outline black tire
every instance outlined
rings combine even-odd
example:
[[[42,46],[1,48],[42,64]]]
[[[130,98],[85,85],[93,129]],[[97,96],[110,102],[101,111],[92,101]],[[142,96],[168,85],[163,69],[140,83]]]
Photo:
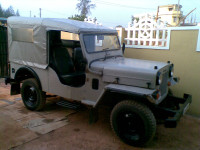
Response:
[[[22,83],[21,94],[23,102],[27,109],[28,108],[30,110],[38,110],[36,111],[43,109],[46,102],[45,94],[46,93],[42,91],[39,87],[38,82],[33,78],[28,79],[24,80],[23,85]]]
[[[117,104],[116,105],[113,109],[111,113],[110,120],[111,126],[116,135],[123,141],[128,144],[134,146],[144,146],[150,142],[154,136],[156,131],[156,121],[154,116],[151,110],[145,105],[141,103],[135,101],[129,100],[125,100],[127,101],[122,101]]]

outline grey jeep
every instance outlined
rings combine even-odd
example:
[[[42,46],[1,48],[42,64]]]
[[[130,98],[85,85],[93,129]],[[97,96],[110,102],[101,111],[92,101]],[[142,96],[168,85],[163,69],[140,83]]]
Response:
[[[110,119],[111,127],[117,136],[126,143],[135,146],[142,146],[151,141],[155,134],[157,122],[163,122],[166,127],[176,127],[177,122],[186,111],[191,103],[191,96],[186,94],[181,98],[175,97],[169,94],[169,87],[177,83],[178,79],[172,76],[174,67],[172,63],[168,63],[126,58],[122,55],[125,49],[125,44],[121,47],[116,30],[111,29],[96,25],[72,20],[63,19],[10,17],[7,23],[9,27],[1,27],[1,33],[2,37],[0,53],[1,60],[1,77],[5,77],[5,82],[11,84],[11,93],[12,95],[21,93],[23,102],[26,108],[35,111],[43,109],[46,101],[46,92],[51,93],[86,105],[96,110],[100,105],[109,105],[112,109]]]

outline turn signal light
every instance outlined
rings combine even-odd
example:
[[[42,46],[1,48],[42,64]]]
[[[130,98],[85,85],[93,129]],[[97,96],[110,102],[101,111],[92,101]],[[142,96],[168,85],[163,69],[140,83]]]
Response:
[[[160,95],[160,91],[158,90],[152,94],[152,97],[157,100],[158,98],[159,100]]]

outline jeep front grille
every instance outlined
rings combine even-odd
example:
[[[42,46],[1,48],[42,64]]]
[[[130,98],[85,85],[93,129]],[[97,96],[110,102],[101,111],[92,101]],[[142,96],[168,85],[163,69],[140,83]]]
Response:
[[[168,85],[167,81],[168,83],[168,72],[165,72],[163,75],[162,82],[160,86],[161,95],[162,97],[165,93],[166,94],[168,86],[167,83]]]

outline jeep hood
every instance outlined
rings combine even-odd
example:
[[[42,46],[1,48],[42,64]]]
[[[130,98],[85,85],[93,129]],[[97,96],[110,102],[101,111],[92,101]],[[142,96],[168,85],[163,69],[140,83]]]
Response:
[[[134,86],[148,88],[155,88],[156,76],[158,71],[163,69],[167,70],[167,68],[168,64],[166,63],[154,61],[143,60],[126,58],[122,57],[114,57],[104,60],[97,60],[92,63],[91,62],[90,69],[93,71],[103,75],[103,81],[106,82],[115,83]]]

